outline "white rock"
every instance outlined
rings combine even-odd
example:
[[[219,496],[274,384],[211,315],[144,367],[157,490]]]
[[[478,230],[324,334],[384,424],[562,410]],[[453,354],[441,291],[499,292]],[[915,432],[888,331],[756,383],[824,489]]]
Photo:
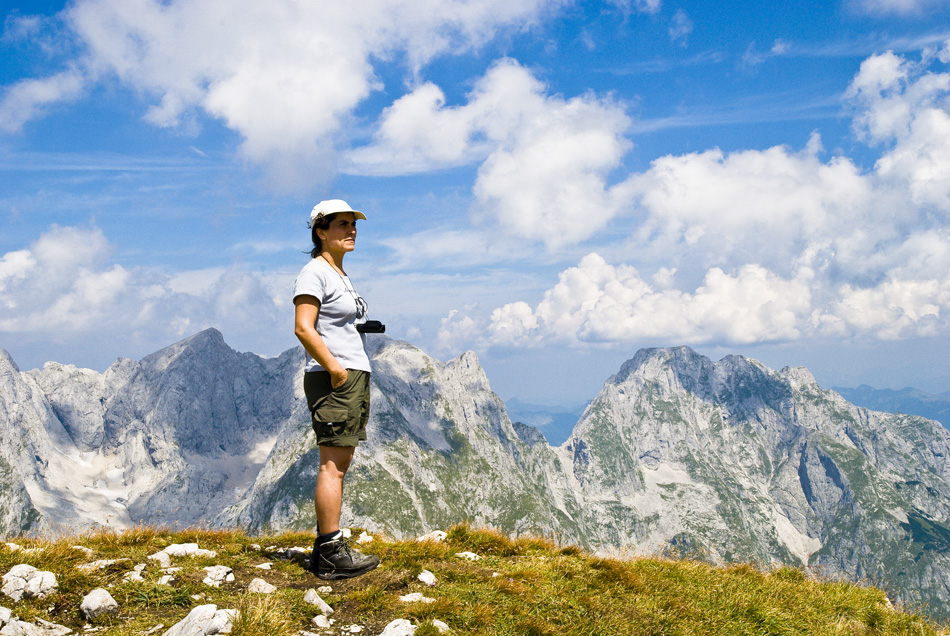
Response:
[[[205,628],[205,634],[226,634],[231,632],[233,624],[239,616],[239,611],[235,609],[222,609],[215,612],[210,623]]]
[[[171,566],[171,558],[169,554],[164,551],[161,551],[154,554],[148,556],[148,559],[157,560],[162,568],[167,568]]]
[[[451,630],[447,624],[437,619],[432,619],[432,625],[441,633],[447,633]]]
[[[4,625],[2,629],[0,629],[0,635],[7,636],[37,636],[40,629],[30,623],[14,619]]]
[[[199,605],[192,609],[190,613],[181,621],[165,632],[164,636],[203,636],[207,634],[206,629],[212,622],[218,607],[215,604]]]
[[[77,545],[73,547],[72,545],[73,549],[81,551],[88,557],[90,557],[94,555],[94,551],[86,547]]]
[[[459,552],[461,553],[456,553],[456,557],[474,561],[481,559],[481,557],[471,552]]]
[[[352,537],[352,533],[351,529],[347,528],[342,528],[341,531],[343,537],[348,539]]]
[[[102,588],[96,588],[83,598],[80,608],[88,620],[92,620],[101,615],[106,614],[113,614],[117,612],[118,608],[118,604],[108,591]]]
[[[268,562],[267,562],[260,564],[253,567],[264,570],[271,570],[272,568],[272,563]]]
[[[261,549],[262,549],[260,545],[255,543],[253,543],[249,545],[250,549],[257,551],[261,551]]]
[[[429,586],[434,586],[437,584],[437,580],[434,574],[427,570],[423,570],[417,577],[418,580]]]
[[[129,572],[124,575],[123,580],[127,582],[144,582],[144,579],[141,575],[145,568],[147,567],[146,564],[137,564],[133,569],[133,571]]]
[[[174,576],[170,575],[164,575],[158,580],[158,584],[161,585],[169,585],[171,581],[175,580],[174,579]]]
[[[58,584],[55,576],[52,572],[40,571],[33,567],[26,564],[19,564],[10,569],[2,578],[3,582],[2,592],[15,601],[19,601],[26,597],[44,598],[57,588]]]
[[[424,541],[443,542],[447,537],[447,533],[443,531],[437,530],[417,538],[417,541],[423,542]]]
[[[328,615],[332,614],[334,610],[321,598],[315,590],[311,589],[305,593],[304,600],[306,603],[317,606],[324,615]]]
[[[54,573],[47,571],[37,571],[27,581],[25,591],[25,595],[28,597],[43,598],[53,592],[59,586]]]
[[[416,602],[431,603],[435,601],[435,599],[424,596],[421,592],[416,592],[408,594],[399,597],[399,600],[403,602]]]
[[[316,589],[321,594],[329,594],[333,592],[333,591],[332,587],[327,585],[328,586],[322,586]]]
[[[12,612],[10,609],[0,606],[0,628],[3,624],[12,620]]]
[[[208,566],[203,569],[209,574],[203,579],[204,583],[210,586],[218,587],[225,582],[233,582],[234,580],[233,570],[230,567],[218,565],[220,566]]]
[[[197,543],[189,543],[185,544],[174,544],[164,548],[164,552],[171,556],[211,557],[212,558],[217,556],[217,552],[210,550],[200,549]]]
[[[364,629],[364,627],[356,624],[352,624],[342,628],[341,631],[350,633],[354,634],[361,633]]]
[[[373,537],[364,531],[361,535],[357,538],[356,543],[361,544],[366,544],[370,543],[375,540]]]
[[[328,618],[323,614],[319,614],[312,619],[312,623],[316,626],[320,628],[326,629],[332,626]]]
[[[405,619],[396,619],[388,624],[380,635],[381,636],[412,636],[418,627]]]
[[[36,626],[42,630],[41,633],[45,636],[64,636],[73,632],[73,630],[65,626],[43,620],[38,618],[36,621]]]
[[[17,544],[13,543],[5,543],[6,547],[12,551],[14,552],[19,551],[23,548]]]
[[[254,578],[248,586],[248,591],[254,593],[270,594],[278,590],[275,586],[260,578]]]

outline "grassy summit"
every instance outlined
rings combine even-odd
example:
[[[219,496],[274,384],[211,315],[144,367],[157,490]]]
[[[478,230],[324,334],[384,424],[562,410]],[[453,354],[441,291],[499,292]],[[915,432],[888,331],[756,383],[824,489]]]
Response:
[[[26,599],[18,603],[0,595],[0,604],[24,621],[42,619],[99,636],[164,633],[197,606],[212,603],[220,609],[237,609],[242,613],[233,627],[233,636],[292,636],[304,632],[339,635],[358,624],[363,635],[376,636],[394,619],[404,618],[419,626],[416,636],[438,634],[433,619],[448,624],[454,634],[492,635],[623,636],[688,635],[935,635],[939,628],[916,614],[891,608],[883,591],[846,583],[814,581],[798,570],[785,568],[764,572],[750,566],[715,567],[693,561],[644,558],[625,560],[603,558],[537,538],[509,539],[495,532],[461,525],[452,528],[445,543],[376,540],[360,548],[382,557],[380,568],[357,579],[335,582],[321,581],[302,568],[302,556],[283,558],[273,556],[295,546],[310,548],[314,535],[292,533],[252,538],[239,531],[133,529],[122,533],[100,532],[54,540],[8,539],[23,548],[16,551],[0,543],[0,575],[21,562],[56,574],[59,590],[44,599]],[[181,568],[168,585],[159,584],[163,566],[147,557],[172,544],[197,543],[201,549],[217,551],[217,556],[173,557],[172,566]],[[96,631],[90,632],[79,608],[84,595],[98,587],[107,588],[120,606],[117,614],[91,621]],[[319,593],[334,609],[332,627],[321,629],[310,622],[319,610],[303,601],[305,591],[331,585],[332,591]],[[234,581],[215,588],[204,584],[205,566],[224,565],[233,569]],[[271,594],[248,593],[247,586],[253,578],[262,578],[278,588]],[[136,564],[146,564],[140,583],[123,580]],[[399,597],[418,591],[434,602],[403,602]],[[416,578],[425,569],[437,577],[436,586],[425,585]],[[85,570],[76,566],[103,560],[118,560],[99,569]],[[460,551],[478,554],[477,561],[456,556]],[[269,571],[254,567],[265,562],[273,563]],[[91,554],[72,546],[85,546]]]

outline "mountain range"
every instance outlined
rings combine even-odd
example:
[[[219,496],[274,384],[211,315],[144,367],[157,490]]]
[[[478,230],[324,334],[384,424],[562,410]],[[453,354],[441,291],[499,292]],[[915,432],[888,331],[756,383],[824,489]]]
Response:
[[[918,416],[881,413],[851,404],[835,391],[822,389],[805,368],[770,369],[754,360],[732,355],[715,362],[685,347],[640,350],[608,379],[563,443],[551,446],[537,428],[512,420],[472,352],[443,363],[406,342],[371,335],[368,343],[373,365],[369,438],[359,449],[347,479],[343,522],[397,538],[420,535],[462,521],[492,526],[512,535],[537,534],[611,554],[681,556],[709,561],[801,566],[826,577],[870,582],[939,619],[950,618],[950,432],[937,422]],[[271,359],[232,350],[217,330],[206,330],[137,361],[120,359],[103,373],[53,362],[25,373],[0,349],[0,535],[81,530],[94,525],[239,526],[252,532],[315,527],[312,495],[318,455],[302,393],[303,353],[298,347]]]

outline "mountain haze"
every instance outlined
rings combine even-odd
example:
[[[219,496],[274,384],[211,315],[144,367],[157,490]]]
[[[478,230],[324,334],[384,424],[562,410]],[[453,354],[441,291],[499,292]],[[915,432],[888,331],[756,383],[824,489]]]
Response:
[[[874,582],[902,600],[929,604],[932,615],[946,618],[950,591],[950,433],[938,423],[920,417],[879,413],[852,405],[835,392],[821,389],[805,368],[774,370],[737,355],[714,362],[685,347],[641,350],[605,383],[563,444],[551,447],[536,428],[512,422],[472,352],[443,363],[406,343],[374,335],[369,342],[373,365],[370,437],[358,450],[346,487],[344,522],[399,537],[414,536],[462,521],[494,526],[510,534],[535,533],[609,552],[682,555],[716,562],[749,561],[764,565],[784,563],[815,568],[825,575]],[[317,454],[302,393],[303,354],[299,348],[270,359],[231,350],[216,330],[207,330],[138,361],[119,360],[103,374],[53,362],[25,373],[0,349],[0,534],[136,524],[240,526],[253,531],[314,528],[312,494]]]

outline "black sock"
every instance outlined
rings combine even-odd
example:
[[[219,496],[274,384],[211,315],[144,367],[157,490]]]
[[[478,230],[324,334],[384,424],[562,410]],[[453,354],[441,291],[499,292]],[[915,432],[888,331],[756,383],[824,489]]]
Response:
[[[343,534],[338,530],[333,532],[324,534],[318,534],[317,541],[318,545],[325,543],[338,537],[337,536]]]

